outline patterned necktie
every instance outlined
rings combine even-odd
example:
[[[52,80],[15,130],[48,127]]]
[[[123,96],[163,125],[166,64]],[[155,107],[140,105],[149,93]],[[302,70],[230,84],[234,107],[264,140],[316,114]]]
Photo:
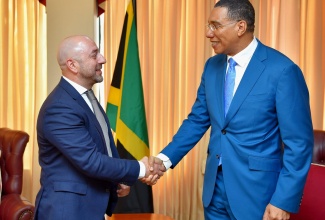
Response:
[[[224,110],[225,118],[232,100],[233,96],[235,81],[236,74],[235,67],[238,64],[232,59],[234,58],[230,58],[229,61],[229,65],[228,70],[226,76],[225,84],[224,89]]]
[[[108,153],[109,156],[112,157],[112,153],[110,145],[110,142],[108,134],[108,127],[106,122],[104,116],[100,110],[97,100],[93,92],[93,90],[88,90],[86,93],[86,94],[92,105],[94,112],[95,115],[100,125],[103,132],[107,149]]]

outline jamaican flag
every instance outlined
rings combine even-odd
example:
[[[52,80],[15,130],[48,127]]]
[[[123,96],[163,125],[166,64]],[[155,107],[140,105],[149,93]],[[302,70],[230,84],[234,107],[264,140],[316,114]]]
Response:
[[[116,64],[109,92],[107,107],[106,111],[112,128],[116,135],[116,144],[120,157],[126,159],[132,159],[139,160],[145,156],[149,156],[149,145],[145,110],[140,66],[138,49],[136,23],[133,3],[131,0],[126,11]],[[153,207],[152,188],[138,180],[135,185],[131,187],[130,195],[120,198],[114,213],[153,213]]]

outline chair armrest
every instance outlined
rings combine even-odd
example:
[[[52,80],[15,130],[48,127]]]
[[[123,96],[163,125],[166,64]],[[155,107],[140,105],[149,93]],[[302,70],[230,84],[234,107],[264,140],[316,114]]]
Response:
[[[2,196],[1,200],[0,209],[0,219],[21,220],[32,220],[34,216],[34,207],[27,199],[22,196],[18,194],[10,194]]]

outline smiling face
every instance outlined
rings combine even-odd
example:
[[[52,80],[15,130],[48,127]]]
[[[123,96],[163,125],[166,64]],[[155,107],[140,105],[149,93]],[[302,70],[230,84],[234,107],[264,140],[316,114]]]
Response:
[[[71,80],[88,89],[90,89],[95,83],[103,82],[102,70],[101,72],[102,65],[106,63],[106,59],[99,52],[99,50],[94,41],[89,38],[85,36],[74,36],[64,39],[59,48],[57,58],[63,75]]]
[[[106,59],[100,54],[98,48],[94,42],[89,40],[86,41],[80,42],[80,52],[79,56],[80,58],[78,61],[79,65],[79,69],[78,71],[79,75],[84,81],[88,81],[94,84],[98,83],[103,81],[102,70],[101,72],[102,64],[106,63]]]
[[[228,9],[225,7],[215,7],[212,11],[208,20],[208,24],[216,29],[212,31],[210,28],[207,28],[206,37],[210,39],[211,45],[214,50],[216,54],[226,54],[232,56],[239,52],[241,49],[241,37],[244,32],[242,32],[243,24],[244,26],[245,21],[238,20],[232,20],[228,18]]]

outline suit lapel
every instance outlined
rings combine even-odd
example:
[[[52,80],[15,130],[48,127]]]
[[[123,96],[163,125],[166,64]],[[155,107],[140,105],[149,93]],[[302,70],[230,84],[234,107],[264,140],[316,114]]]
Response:
[[[265,66],[262,62],[262,60],[266,59],[266,53],[265,46],[259,42],[258,41],[259,44],[251,59],[251,60],[248,65],[241,81],[237,89],[232,101],[225,119],[225,126],[229,123],[230,119],[234,116],[246,98],[249,93],[252,89],[262,73],[265,68]]]
[[[88,105],[83,98],[67,81],[62,78],[61,79],[59,85],[79,104],[86,112],[88,116],[93,123],[93,124],[101,135],[103,140],[105,140],[104,137],[104,135],[100,125],[95,115],[91,110]],[[112,134],[109,132],[109,136],[110,140],[110,144],[112,152],[113,157],[119,157],[117,152]],[[111,130],[110,125],[108,121],[107,117],[104,117],[107,123],[109,131]],[[100,105],[99,105],[101,110],[104,115],[105,113],[103,109],[102,109]],[[105,149],[106,153],[108,153],[107,150],[106,146]]]
[[[85,110],[87,114],[91,119],[98,130],[99,129],[101,132],[101,128],[99,123],[96,118],[96,117],[89,107],[88,105],[80,94],[74,89],[72,85],[70,85],[67,81],[62,78],[59,84],[75,101]]]
[[[221,96],[217,96],[218,98],[217,102],[218,104],[218,112],[221,114],[218,114],[224,116],[224,90],[225,78],[227,66],[227,56],[224,56],[224,59],[222,59],[222,65],[219,65],[220,69],[218,69],[218,72],[221,74],[217,74],[217,84],[218,82],[217,88],[218,90],[216,94],[222,94]],[[220,117],[222,122],[223,121],[226,119],[224,117]]]
[[[206,95],[210,97],[207,98],[213,100],[213,102],[210,106],[210,111],[215,113],[217,115],[224,115],[224,101],[223,97],[224,89],[224,80],[227,64],[227,56],[222,54],[210,58],[209,62],[207,62],[204,72],[206,72],[205,82],[207,91],[206,90]],[[224,117],[220,117],[220,121],[218,117],[218,123],[219,123],[223,124],[224,120]]]

